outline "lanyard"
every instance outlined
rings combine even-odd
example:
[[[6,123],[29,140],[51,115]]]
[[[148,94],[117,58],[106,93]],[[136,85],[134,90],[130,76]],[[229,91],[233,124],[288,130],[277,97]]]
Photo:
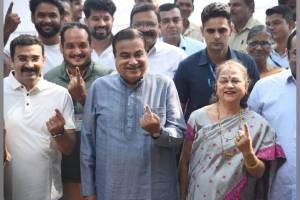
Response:
[[[211,79],[212,78],[208,78],[208,84],[210,88],[213,88],[215,79],[216,79],[216,75],[212,65],[211,63],[208,63],[209,70],[211,75],[212,75],[213,78]]]

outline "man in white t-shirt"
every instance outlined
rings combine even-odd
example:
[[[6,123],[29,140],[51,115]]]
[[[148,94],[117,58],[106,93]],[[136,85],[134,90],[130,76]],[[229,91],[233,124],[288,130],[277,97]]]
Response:
[[[71,97],[66,89],[62,87],[44,80],[41,73],[45,61],[43,44],[35,36],[25,35],[20,35],[11,42],[11,54],[13,69],[8,76],[4,80],[4,117],[6,133],[6,140],[7,148],[11,155],[11,162],[7,167],[5,173],[5,198],[11,200],[57,200],[61,198],[62,194],[61,171],[61,153],[68,154],[72,153],[76,139],[75,138],[74,111]]]
[[[113,1],[109,0],[87,0],[84,4],[84,13],[86,17],[85,22],[89,29],[91,33],[92,37],[92,60],[98,64],[102,64],[107,66],[110,68],[115,70],[115,60],[113,55],[112,46],[112,36],[113,38],[112,29],[114,19],[113,17],[116,10],[116,7]]]

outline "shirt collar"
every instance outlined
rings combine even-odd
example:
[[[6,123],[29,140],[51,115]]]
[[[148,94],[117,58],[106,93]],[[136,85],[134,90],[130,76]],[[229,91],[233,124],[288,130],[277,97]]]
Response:
[[[17,90],[21,88],[25,88],[25,86],[24,86],[15,78],[14,74],[14,71],[15,70],[11,71],[8,77],[8,79],[10,83],[10,85],[13,90]],[[30,91],[32,91],[38,89],[40,91],[41,91],[47,87],[46,83],[45,85],[45,79],[44,81],[43,76],[41,76],[39,81],[37,83]]]
[[[209,58],[207,54],[207,48],[204,49],[200,51],[199,61],[198,65],[200,66],[204,66],[208,64],[213,64]],[[231,49],[228,46],[228,50],[227,57],[229,59],[236,59],[237,57],[236,53]]]
[[[184,50],[186,50],[187,46],[187,44],[186,40],[185,40],[183,35],[181,33],[180,36],[180,42],[179,47]]]
[[[286,80],[287,84],[290,83],[295,83],[296,85],[296,80],[294,76],[292,74],[291,69],[287,69],[283,75],[284,80]]]
[[[157,39],[153,47],[149,50],[148,55],[149,56],[153,54],[155,54],[160,51],[163,47],[162,46],[164,42],[162,41],[158,38]]]
[[[66,71],[66,66],[64,62],[63,61],[62,66],[59,70],[60,74],[59,72],[59,77],[65,81],[69,81],[70,80],[68,75]],[[91,77],[94,70],[95,64],[95,62],[91,61],[91,63],[88,68],[84,76],[83,75],[83,80],[85,81],[89,79]]]
[[[130,89],[134,90],[135,89],[141,86],[141,85],[144,81],[146,75],[145,75],[135,84],[136,85],[132,87],[128,87],[128,85],[124,79],[119,75],[119,79],[122,85],[127,88]]]
[[[252,15],[248,20],[244,27],[239,31],[242,32],[246,30],[250,30],[252,27],[256,25],[256,21],[253,17]],[[236,30],[235,31],[236,33]]]

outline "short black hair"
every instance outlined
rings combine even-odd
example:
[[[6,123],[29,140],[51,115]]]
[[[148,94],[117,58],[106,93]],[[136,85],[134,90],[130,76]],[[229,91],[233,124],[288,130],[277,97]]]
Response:
[[[291,8],[286,5],[277,5],[279,6],[275,6],[266,10],[266,12],[265,12],[267,16],[270,16],[274,14],[278,14],[282,15],[282,16],[287,22],[294,21],[292,9],[291,11]]]
[[[118,32],[117,34],[113,36],[112,43],[113,53],[116,58],[116,47],[117,43],[123,40],[132,40],[138,38],[140,38],[143,42],[145,47],[145,40],[142,33],[136,29],[128,28],[127,28]]]
[[[174,0],[174,4],[176,4],[178,0]],[[194,0],[188,0],[191,1],[192,4],[194,4]]]
[[[153,4],[149,3],[140,3],[142,4],[138,4],[134,6],[131,12],[130,17],[130,23],[132,26],[132,20],[134,15],[141,12],[147,12],[151,11],[154,12],[157,17],[159,23],[160,21],[160,17],[157,11],[156,12],[156,8]]]
[[[109,0],[86,0],[83,7],[83,11],[87,19],[90,16],[91,10],[101,11],[105,11],[107,12],[113,17],[114,14],[116,10],[116,7],[113,1]]]
[[[12,40],[10,44],[10,56],[12,60],[14,59],[15,51],[16,47],[19,46],[28,46],[37,45],[41,46],[42,50],[42,54],[44,57],[44,47],[41,41],[35,36],[27,34],[21,34]]]
[[[292,44],[292,41],[295,36],[296,38],[296,28],[289,36],[287,42],[288,57],[290,57],[290,52]]]
[[[223,17],[227,19],[229,24],[231,24],[230,15],[230,9],[228,5],[223,3],[218,2],[214,2],[206,6],[203,10],[201,14],[201,19],[203,27],[205,24],[210,18]]]
[[[62,4],[59,0],[30,0],[29,2],[30,12],[31,10],[31,15],[34,15],[39,4],[44,3],[52,4],[53,5],[57,7],[61,16],[64,16],[65,14],[64,8]]]
[[[65,38],[65,32],[69,29],[75,29],[73,28],[81,29],[85,30],[88,35],[88,41],[90,45],[91,43],[91,34],[87,26],[87,25],[77,22],[74,22],[70,23],[65,23],[61,30],[60,34],[61,46],[65,45],[64,44]]]
[[[165,12],[175,9],[176,8],[180,9],[179,8],[176,4],[170,3],[167,3],[160,5],[158,10],[159,14],[161,12]]]

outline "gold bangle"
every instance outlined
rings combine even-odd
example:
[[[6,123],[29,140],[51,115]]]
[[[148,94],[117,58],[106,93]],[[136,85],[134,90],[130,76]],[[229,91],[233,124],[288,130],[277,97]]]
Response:
[[[256,169],[260,164],[260,160],[258,159],[254,159],[257,161],[255,165],[251,166],[247,165],[245,161],[244,160],[244,165],[245,165],[247,169]]]

